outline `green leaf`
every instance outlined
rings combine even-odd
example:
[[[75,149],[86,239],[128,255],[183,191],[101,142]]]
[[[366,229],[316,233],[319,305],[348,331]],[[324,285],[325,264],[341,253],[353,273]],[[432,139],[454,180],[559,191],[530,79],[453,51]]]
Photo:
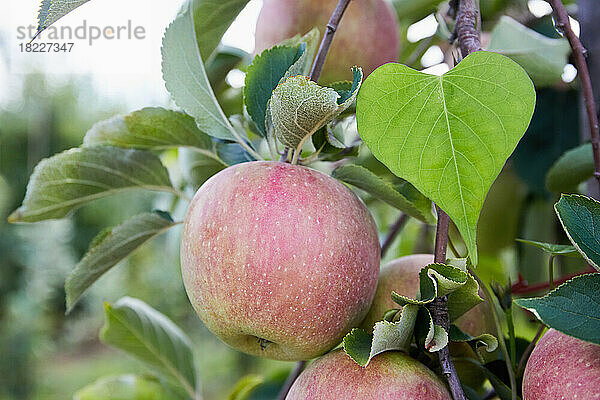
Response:
[[[93,240],[87,252],[68,277],[65,284],[67,312],[68,314],[82,295],[97,279],[147,241],[169,229],[175,224],[168,214],[161,212],[152,212],[134,216],[118,226],[103,231]]]
[[[577,250],[573,245],[568,245],[554,244],[536,241],[527,240],[523,239],[516,239],[516,241],[536,247],[540,248],[546,253],[551,255],[580,256]]]
[[[509,57],[521,65],[527,72],[537,87],[549,86],[561,81],[564,66],[568,63],[568,56],[571,50],[568,42],[565,38],[557,39],[552,39],[526,27],[510,17],[503,15],[492,31],[488,50],[500,53]]]
[[[256,159],[237,143],[217,143],[216,148],[217,156],[224,162],[228,165],[233,165],[246,162],[255,161]]]
[[[255,123],[260,133],[266,137],[266,125],[265,120],[268,103],[274,90],[277,86],[288,70],[302,55],[306,49],[306,45],[296,47],[282,46],[278,46],[265,50],[254,58],[253,63],[249,66],[246,74],[244,92],[244,102],[249,115]]]
[[[37,35],[58,20],[78,7],[88,2],[90,0],[42,0],[38,16],[38,20]]]
[[[180,149],[178,159],[185,179],[196,189],[200,187],[204,182],[217,173],[229,166],[224,162],[215,154],[210,154],[189,149]]]
[[[286,78],[293,75],[303,75],[308,76],[310,72],[313,62],[315,56],[320,44],[321,38],[319,29],[316,27],[303,36],[298,34],[279,43],[278,45],[281,46],[297,47],[303,44],[307,47],[301,56],[286,73],[284,77]]]
[[[457,319],[471,309],[483,301],[483,300],[479,295],[479,285],[471,274],[467,273],[467,280],[463,285],[448,295],[448,309],[451,322]]]
[[[364,367],[368,365],[372,358],[381,353],[388,351],[397,350],[408,352],[411,341],[419,307],[415,305],[408,305],[402,308],[401,313],[400,320],[396,322],[380,321],[375,324],[373,334],[370,334],[361,329],[354,329],[346,335],[343,341],[343,347],[345,352],[349,356],[358,364]]]
[[[197,382],[196,372],[191,343],[189,339],[180,328],[175,325],[171,320],[145,303],[137,299],[125,297],[113,305],[105,303],[105,323],[100,334],[100,339],[104,342],[128,353],[173,378],[186,390],[191,397],[195,397]]]
[[[152,376],[130,375],[121,375],[123,376],[105,377],[83,388],[76,393],[73,398],[75,400],[182,400],[170,388],[159,380]]]
[[[432,352],[436,352],[442,349],[448,345],[448,334],[442,326],[434,324],[430,311],[425,307],[420,307],[418,317],[416,324],[426,327],[425,329],[420,329],[427,332],[424,338],[424,346],[427,351]]]
[[[418,192],[412,185],[407,182],[403,185],[395,186],[382,179],[364,167],[356,165],[347,165],[336,168],[332,173],[332,176],[339,180],[357,187],[362,190],[400,210],[410,216],[427,223],[431,224],[435,223],[431,201]]]
[[[155,108],[145,108],[123,116],[117,116],[107,120],[96,123],[86,134],[84,138],[84,145],[107,145],[130,148],[151,149],[163,149],[175,147],[193,147],[201,149],[212,149],[212,141],[210,137],[199,130],[193,118],[184,113],[157,107]]]
[[[487,333],[476,336],[472,336],[469,334],[464,332],[459,328],[455,325],[451,325],[448,335],[449,335],[449,340],[453,342],[466,342],[472,344],[476,348],[482,347],[488,352],[494,352],[498,346],[498,342],[497,338],[492,335]]]
[[[228,400],[247,400],[254,390],[266,380],[262,376],[251,374],[243,377],[237,382],[234,388],[228,397]]]
[[[560,221],[568,237],[574,246],[590,265],[600,271],[600,237],[597,232],[600,232],[600,202],[594,199],[580,195],[569,195],[563,194],[554,207]]]
[[[594,169],[593,150],[590,142],[565,152],[552,166],[546,176],[546,187],[551,191],[559,193],[562,192],[571,192],[576,190],[577,186],[593,176]]]
[[[539,320],[550,327],[573,337],[600,345],[600,274],[594,273],[578,276],[561,285],[545,296],[536,298],[523,298],[514,300],[516,304],[534,313]]]
[[[275,137],[286,146],[296,150],[296,157],[298,156],[302,146],[316,131],[330,122],[353,103],[362,83],[363,74],[361,68],[353,67],[353,88],[351,97],[344,98],[332,88],[320,86],[305,76],[291,76],[279,84],[273,92],[270,102],[269,109],[272,119]]]
[[[487,192],[527,128],[534,110],[535,94],[533,84],[523,69],[510,59],[495,53],[479,51],[469,55],[450,71],[441,76],[428,75],[399,64],[385,64],[372,73],[365,81],[357,99],[357,119],[359,133],[374,155],[396,175],[407,180],[448,214],[457,226],[466,243],[472,263],[477,265],[476,227],[479,216]]]
[[[71,149],[43,160],[36,166],[29,182],[23,205],[11,214],[9,222],[33,222],[64,217],[77,208],[87,202],[111,195],[120,190],[135,188],[171,192],[175,192],[171,184],[167,170],[156,156],[149,152],[137,150],[130,150],[105,146],[97,146]]]
[[[195,119],[200,129],[210,135],[221,139],[236,140],[236,134],[217,101],[209,82],[198,47],[197,41],[194,32],[194,22],[190,3],[176,18],[168,27],[163,38],[162,47],[162,66],[163,76],[167,89],[173,98],[176,104]]]
[[[247,4],[249,0],[190,0],[191,4],[191,11],[193,16],[196,41],[201,57],[207,61],[220,42],[222,37],[237,16]]]

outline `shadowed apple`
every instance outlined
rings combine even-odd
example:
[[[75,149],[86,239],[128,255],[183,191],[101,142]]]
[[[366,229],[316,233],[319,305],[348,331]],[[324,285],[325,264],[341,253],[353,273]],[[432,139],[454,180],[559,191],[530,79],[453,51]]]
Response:
[[[373,358],[368,366],[364,368],[357,364],[341,350],[336,350],[318,359],[305,370],[298,378],[287,395],[286,400],[353,400],[357,399],[366,400],[393,400],[408,399],[431,400],[452,400],[444,384],[435,374],[419,362],[400,352],[387,352],[380,354]]]
[[[384,63],[397,61],[399,53],[399,34],[397,17],[390,4],[383,0],[352,0],[349,5],[336,33],[321,76],[322,82],[333,82],[349,79],[351,66],[360,66],[367,75]],[[265,0],[257,22],[255,52],[258,53],[298,34],[305,34],[316,26],[323,33],[330,17],[339,0]]]
[[[340,182],[320,172],[304,167],[278,162],[251,162],[230,167],[209,179],[197,192],[190,206],[184,223],[181,250],[182,275],[190,301],[200,317],[211,331],[229,345],[248,354],[281,360],[306,360],[320,355],[337,345],[348,331],[359,324],[368,311],[375,291],[379,269],[379,247],[376,226],[368,210],[355,194]]]
[[[584,400],[595,400],[600,399],[600,346],[577,339],[551,329],[539,340],[528,361],[525,369],[522,388],[523,400],[573,399]]]

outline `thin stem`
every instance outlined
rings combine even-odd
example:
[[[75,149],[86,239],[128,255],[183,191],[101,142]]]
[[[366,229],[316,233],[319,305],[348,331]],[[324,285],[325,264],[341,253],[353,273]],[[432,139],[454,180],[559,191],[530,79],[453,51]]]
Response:
[[[448,236],[450,219],[448,215],[436,205],[438,218],[437,225],[435,243],[434,258],[434,262],[439,263],[446,263],[446,256],[448,240]]]
[[[511,290],[511,294],[517,294],[521,295],[534,293],[544,291],[550,287],[549,282],[545,282],[533,285],[529,285],[522,278],[517,282],[512,285]],[[566,275],[559,278],[555,280],[554,285],[560,285],[577,276],[590,273],[596,272],[594,268],[588,266],[587,270]]]
[[[399,217],[390,228],[386,237],[381,247],[381,257],[383,258],[393,242],[396,237],[402,230],[406,223],[408,219],[408,214],[401,213]]]
[[[479,12],[475,2],[475,0],[458,0],[458,11],[456,14],[456,18],[455,33],[458,40],[462,56],[465,57],[473,52],[481,50],[480,35],[478,28]]]
[[[525,363],[529,355],[533,350],[537,342],[541,336],[545,328],[545,324],[541,324],[535,336],[526,349],[522,355],[517,368],[517,376],[522,376]]]
[[[593,151],[594,163],[594,175],[598,183],[600,189],[600,137],[597,110],[594,98],[591,79],[587,64],[585,58],[586,50],[577,36],[572,30],[568,14],[564,6],[560,0],[550,0],[557,21],[556,26],[563,31],[572,49],[576,66],[579,76],[590,130],[590,134]]]
[[[299,361],[294,368],[290,373],[287,378],[276,400],[284,400],[293,384],[304,368],[306,364],[306,361]]]
[[[549,265],[548,269],[549,277],[548,283],[549,289],[550,291],[554,289],[554,280],[553,276],[554,272],[554,260],[555,256],[553,253],[549,258]]]
[[[515,331],[513,318],[512,307],[512,303],[511,306],[506,309],[505,314],[508,330],[509,336],[510,354],[511,362],[513,370],[517,369],[516,368],[516,344]]]
[[[351,0],[339,0],[339,1],[326,27],[326,31],[322,40],[314,63],[312,67],[310,78],[317,83],[321,74],[326,57],[340,22]]]
[[[469,273],[475,278],[483,292],[486,301],[488,302],[497,332],[499,345],[504,356],[510,383],[512,400],[517,400],[517,391],[516,380],[509,353],[506,344],[504,335],[494,299],[494,297],[489,289],[480,278],[476,275],[472,269],[468,267]]]

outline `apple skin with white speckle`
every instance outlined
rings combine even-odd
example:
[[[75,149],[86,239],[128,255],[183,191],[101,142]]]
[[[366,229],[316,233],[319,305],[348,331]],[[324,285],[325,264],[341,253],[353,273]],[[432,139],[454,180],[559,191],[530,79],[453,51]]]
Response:
[[[181,264],[184,283],[192,305],[209,330],[232,347],[249,354],[279,360],[306,360],[319,356],[337,345],[348,331],[360,323],[368,311],[374,296],[379,271],[380,251],[376,226],[368,210],[356,195],[340,182],[316,170],[279,162],[250,162],[229,167],[212,177],[198,190],[191,203],[184,223],[181,248]]]
[[[543,400],[558,399],[581,400],[595,400],[600,399],[600,346],[566,335],[551,328],[539,341],[533,351],[528,361],[525,369],[522,388],[523,400]]]

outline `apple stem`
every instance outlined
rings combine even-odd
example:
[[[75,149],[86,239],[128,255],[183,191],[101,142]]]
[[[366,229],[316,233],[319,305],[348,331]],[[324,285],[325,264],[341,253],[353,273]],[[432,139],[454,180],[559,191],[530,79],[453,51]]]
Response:
[[[351,0],[339,0],[339,1],[326,27],[326,31],[320,45],[319,49],[312,67],[310,78],[317,83],[321,74],[326,57],[340,22]]]
[[[397,236],[402,230],[409,218],[407,214],[402,213],[398,218],[393,224],[390,228],[386,237],[381,247],[381,257],[383,258],[390,247],[394,240]]]
[[[297,378],[303,370],[306,364],[306,361],[300,361],[296,363],[294,368],[290,373],[287,378],[279,394],[278,395],[277,400],[285,400],[286,397],[293,384]]]
[[[550,4],[554,12],[556,19],[556,25],[558,29],[562,30],[570,45],[573,53],[575,65],[579,76],[589,125],[594,161],[594,175],[600,188],[600,137],[597,110],[594,98],[591,79],[587,64],[585,58],[587,52],[578,37],[572,30],[568,14],[563,4],[560,0],[550,0]]]

